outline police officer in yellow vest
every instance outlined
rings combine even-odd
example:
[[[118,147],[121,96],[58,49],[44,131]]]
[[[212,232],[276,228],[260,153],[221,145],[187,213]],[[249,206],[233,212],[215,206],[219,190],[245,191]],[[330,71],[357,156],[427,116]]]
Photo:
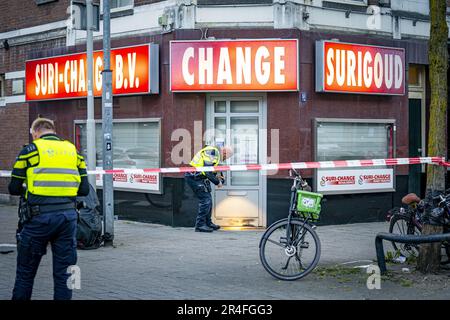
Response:
[[[195,227],[195,232],[211,232],[220,229],[220,226],[212,223],[211,219],[212,207],[211,188],[210,181],[221,189],[225,177],[214,172],[207,171],[203,172],[195,171],[197,172],[186,173],[185,176],[186,181],[193,191],[196,196],[199,200],[198,211]],[[191,166],[196,167],[217,166],[221,162],[232,156],[233,152],[232,148],[228,146],[220,147],[210,146],[206,146],[196,154],[190,163]]]
[[[33,284],[36,273],[42,257],[46,252],[47,243],[51,243],[53,263],[54,293],[54,300],[69,300],[72,296],[72,290],[68,287],[69,266],[75,266],[77,261],[76,240],[77,214],[75,208],[76,196],[86,196],[89,192],[86,167],[83,157],[78,154],[75,146],[71,143],[61,139],[56,135],[53,121],[45,118],[38,118],[33,122],[30,132],[33,138],[33,142],[22,149],[15,162],[9,187],[10,194],[19,195],[23,193],[23,183],[27,184],[25,196],[28,204],[27,219],[19,235],[16,278],[12,299],[17,300],[27,300],[31,299]]]

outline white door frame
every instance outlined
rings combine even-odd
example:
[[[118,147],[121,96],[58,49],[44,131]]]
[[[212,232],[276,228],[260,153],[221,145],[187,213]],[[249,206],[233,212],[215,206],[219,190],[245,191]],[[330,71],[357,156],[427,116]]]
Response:
[[[267,97],[266,93],[259,93],[220,93],[208,94],[206,97],[206,129],[214,129],[214,105],[213,101],[221,99],[228,100],[253,100],[258,99],[261,103],[259,113],[260,117],[259,138],[259,163],[267,163]],[[258,207],[259,208],[258,223],[258,227],[266,227],[267,223],[267,175],[261,173],[259,183],[260,181],[259,191],[260,193]],[[215,217],[215,194],[213,189],[213,211],[212,216]],[[244,113],[238,115],[246,116],[246,114]],[[241,187],[242,189],[247,187]]]

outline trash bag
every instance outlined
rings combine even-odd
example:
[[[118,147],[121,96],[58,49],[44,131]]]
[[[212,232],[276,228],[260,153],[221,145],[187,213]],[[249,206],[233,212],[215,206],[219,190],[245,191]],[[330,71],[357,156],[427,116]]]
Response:
[[[100,204],[95,189],[89,184],[89,193],[87,196],[77,197],[78,220],[77,231],[77,248],[85,250],[96,249],[100,247],[103,242],[102,229],[102,218],[100,214]]]

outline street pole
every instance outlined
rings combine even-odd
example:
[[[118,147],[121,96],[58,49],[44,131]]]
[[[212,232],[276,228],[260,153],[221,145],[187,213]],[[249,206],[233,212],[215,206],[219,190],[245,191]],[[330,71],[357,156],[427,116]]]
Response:
[[[113,106],[112,89],[112,72],[110,68],[110,1],[103,1],[103,47],[104,65],[102,73],[102,81],[103,85],[102,94],[102,109],[103,153],[103,170],[109,170],[113,169],[113,156],[112,133]],[[112,174],[105,174],[103,177],[103,205],[104,227],[104,246],[112,246],[114,237],[114,205],[113,182],[113,178]]]
[[[93,7],[92,0],[86,0],[87,22],[87,37],[86,41],[87,61],[87,115],[87,164],[88,170],[94,171],[96,168],[96,145],[95,147],[96,139],[95,129],[94,110],[93,81]],[[90,184],[96,189],[96,175],[89,175],[88,178]]]

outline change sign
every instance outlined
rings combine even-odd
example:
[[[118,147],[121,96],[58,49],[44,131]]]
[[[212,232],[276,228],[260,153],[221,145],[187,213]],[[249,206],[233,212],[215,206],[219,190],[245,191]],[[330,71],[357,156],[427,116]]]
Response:
[[[170,41],[170,58],[171,92],[199,91],[298,91],[298,44],[297,39],[252,39],[254,40]]]
[[[86,53],[73,54],[26,61],[26,101],[74,98],[87,97],[87,58]],[[121,48],[111,50],[111,66],[113,70],[113,94],[118,95],[158,93],[158,47],[155,43],[137,46]],[[93,96],[101,96],[102,88],[103,51],[95,51],[93,55]]]
[[[316,41],[316,91],[321,92],[356,93],[394,95],[404,95],[405,91],[405,52],[403,48],[395,48],[372,46],[337,42],[327,41]]]

